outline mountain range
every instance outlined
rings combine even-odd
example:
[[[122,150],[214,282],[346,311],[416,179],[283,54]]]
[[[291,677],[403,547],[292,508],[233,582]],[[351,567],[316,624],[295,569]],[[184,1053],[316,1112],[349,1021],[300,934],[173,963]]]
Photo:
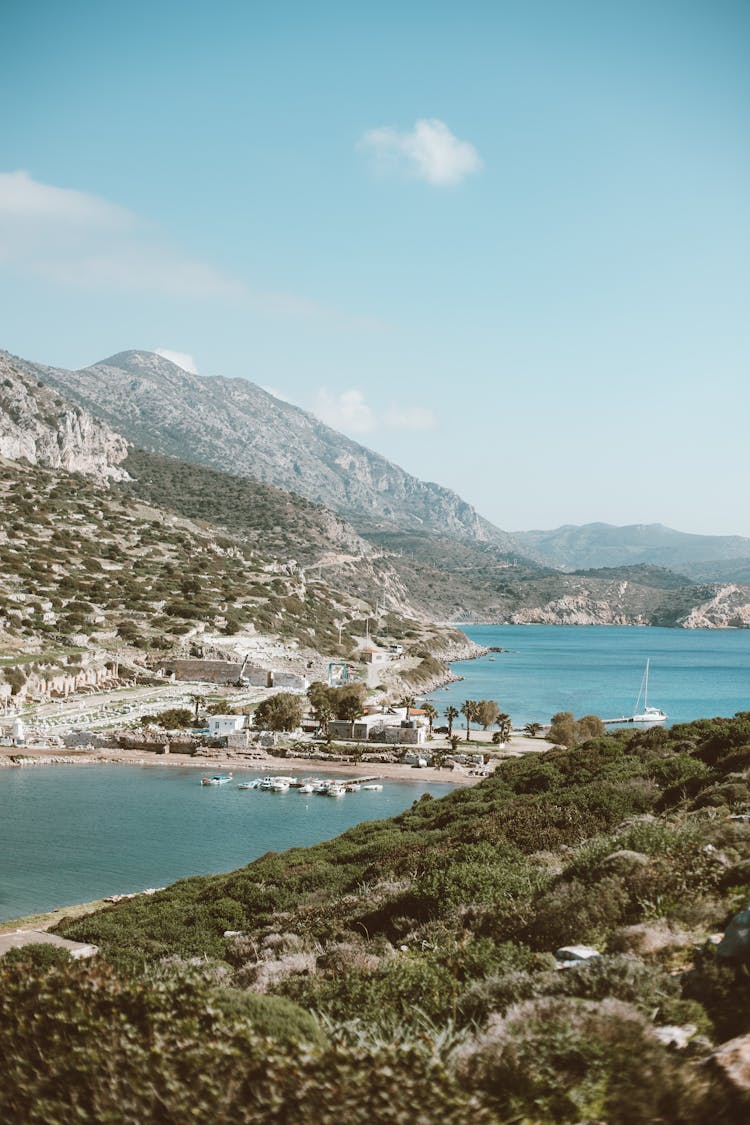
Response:
[[[750,626],[750,589],[742,583],[745,543],[740,537],[692,537],[664,528],[618,529],[605,525],[511,534],[492,525],[456,494],[436,484],[422,481],[246,380],[194,376],[160,355],[129,350],[78,372],[36,364],[0,352],[1,389],[0,456],[87,474],[114,488],[123,489],[159,511],[227,532],[284,566],[292,559],[336,588],[368,603],[431,621],[744,627]],[[720,563],[738,572],[727,584],[713,581],[712,567]]]
[[[515,532],[514,537],[521,547],[556,568],[570,570],[649,564],[672,569],[695,579],[729,581],[750,581],[750,539],[739,536],[715,536],[684,533],[660,524],[617,526],[599,522],[580,526],[568,525],[545,531],[540,530]]]
[[[158,354],[132,350],[117,354],[77,372],[23,362],[24,369],[112,426],[130,442],[145,449],[265,482],[323,504],[347,518],[360,530],[393,528],[438,530],[444,536],[485,543],[507,553],[518,549],[511,537],[480,516],[473,507],[447,488],[417,479],[389,461],[334,430],[300,408],[278,399],[247,379],[193,375]]]

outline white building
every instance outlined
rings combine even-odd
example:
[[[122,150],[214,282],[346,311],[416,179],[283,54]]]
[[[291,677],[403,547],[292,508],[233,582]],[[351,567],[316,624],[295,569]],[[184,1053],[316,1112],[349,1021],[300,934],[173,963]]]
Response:
[[[241,714],[240,715],[228,714],[218,714],[216,715],[211,715],[208,720],[208,732],[210,737],[223,737],[240,731],[244,729],[246,724],[246,716]]]

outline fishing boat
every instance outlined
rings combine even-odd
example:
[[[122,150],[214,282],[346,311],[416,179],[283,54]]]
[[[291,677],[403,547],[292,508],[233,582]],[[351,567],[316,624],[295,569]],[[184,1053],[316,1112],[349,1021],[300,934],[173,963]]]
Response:
[[[205,777],[201,779],[201,786],[215,786],[227,784],[232,781],[232,775],[217,774],[209,777]]]
[[[328,785],[326,792],[326,795],[337,798],[344,797],[346,793],[345,786],[337,782],[333,782]]]
[[[254,780],[238,784],[237,788],[243,790],[253,790],[258,788],[260,783],[258,778]]]
[[[378,783],[369,783],[367,784],[363,784],[361,787],[362,790],[371,791],[383,791],[383,785]]]
[[[312,794],[314,791],[314,787],[313,783],[308,781],[303,783],[298,790],[301,794]]]

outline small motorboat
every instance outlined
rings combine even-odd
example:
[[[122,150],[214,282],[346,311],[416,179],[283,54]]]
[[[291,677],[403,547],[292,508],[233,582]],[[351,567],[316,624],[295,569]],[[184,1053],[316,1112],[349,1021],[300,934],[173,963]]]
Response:
[[[253,790],[258,788],[260,783],[258,778],[248,782],[243,782],[238,784],[237,788],[241,790]]]
[[[335,782],[328,785],[326,792],[326,795],[338,798],[345,796],[346,792],[344,785]]]
[[[232,781],[232,775],[217,774],[209,777],[203,777],[201,780],[201,786],[215,786],[227,784]]]
[[[378,791],[378,792],[383,790],[383,785],[379,783],[368,783],[362,785],[361,788],[362,790],[371,791]]]
[[[310,782],[306,782],[299,786],[298,791],[303,794],[312,794],[314,791],[314,785]]]

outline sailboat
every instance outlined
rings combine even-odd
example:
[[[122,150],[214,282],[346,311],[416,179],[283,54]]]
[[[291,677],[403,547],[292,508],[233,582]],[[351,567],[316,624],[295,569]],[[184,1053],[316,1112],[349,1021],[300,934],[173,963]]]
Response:
[[[629,721],[635,723],[657,723],[666,721],[668,717],[666,713],[660,709],[648,705],[648,686],[650,658],[647,658],[646,665],[643,678],[634,710],[634,714]],[[638,711],[643,696],[643,712]]]

